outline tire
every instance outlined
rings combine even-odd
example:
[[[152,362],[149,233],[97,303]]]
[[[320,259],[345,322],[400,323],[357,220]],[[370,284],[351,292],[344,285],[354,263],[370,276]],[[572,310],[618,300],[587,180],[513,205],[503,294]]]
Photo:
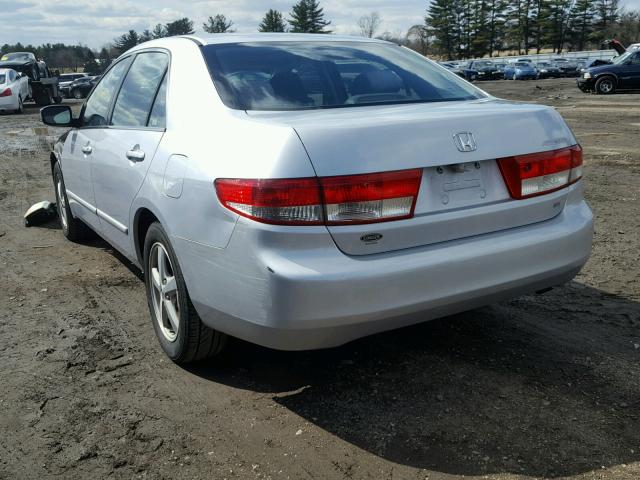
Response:
[[[59,96],[53,97],[53,99],[54,103],[59,104],[61,103],[63,99],[61,95]]]
[[[615,93],[616,88],[615,79],[611,77],[607,76],[598,79],[595,85],[595,89],[598,94],[606,95]]]
[[[200,319],[189,297],[186,285],[177,258],[166,233],[159,222],[154,222],[147,231],[144,246],[144,273],[147,299],[151,318],[156,335],[163,350],[168,357],[177,364],[184,364],[209,358],[218,355],[224,348],[227,342],[227,336],[204,325]]]
[[[74,218],[70,209],[60,165],[57,161],[53,169],[53,177],[58,215],[63,234],[67,239],[73,242],[79,242],[90,236],[91,232],[89,228],[81,220]]]
[[[516,81],[517,79],[517,75],[515,72],[512,77],[512,80]]]
[[[20,114],[24,113],[24,106],[23,101],[21,96],[19,96],[18,101],[19,99],[18,107],[15,111],[16,114]]]
[[[78,100],[83,98],[82,92],[78,89],[76,88],[71,92],[71,96],[76,99],[78,99]]]

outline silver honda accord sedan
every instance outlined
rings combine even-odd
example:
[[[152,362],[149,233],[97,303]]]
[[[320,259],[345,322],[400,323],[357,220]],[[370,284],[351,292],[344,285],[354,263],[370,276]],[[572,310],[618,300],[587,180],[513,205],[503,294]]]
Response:
[[[212,357],[223,349],[228,335],[277,349],[294,350],[334,347],[359,337],[455,313],[569,282],[587,261],[592,245],[592,214],[583,197],[582,149],[560,115],[550,107],[498,100],[411,50],[383,41],[325,35],[259,34],[166,38],[142,44],[123,54],[110,66],[75,118],[67,105],[44,107],[41,117],[46,124],[71,128],[55,145],[50,161],[64,236],[79,241],[89,227],[143,270],[154,330],[165,353],[177,363]]]

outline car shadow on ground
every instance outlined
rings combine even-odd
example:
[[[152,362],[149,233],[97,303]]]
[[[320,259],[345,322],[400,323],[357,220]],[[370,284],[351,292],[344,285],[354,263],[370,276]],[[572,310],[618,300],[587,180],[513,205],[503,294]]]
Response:
[[[640,393],[638,368],[640,311],[638,303],[574,282],[543,296],[528,296],[506,303],[362,339],[339,348],[324,351],[291,353],[274,351],[237,341],[222,360],[189,366],[188,370],[195,375],[238,388],[274,394],[273,399],[305,420],[370,453],[399,464],[457,475],[508,473],[541,476],[571,475],[640,460],[638,417]]]

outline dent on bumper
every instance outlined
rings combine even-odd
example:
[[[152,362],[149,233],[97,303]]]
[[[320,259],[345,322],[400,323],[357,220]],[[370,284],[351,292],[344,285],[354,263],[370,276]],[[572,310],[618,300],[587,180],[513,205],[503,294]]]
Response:
[[[203,321],[211,327],[255,343],[274,348],[292,350],[333,347],[363,336],[456,313],[567,282],[577,274],[590,255],[592,238],[592,214],[585,202],[581,200],[575,203],[568,203],[562,213],[551,220],[506,231],[397,252],[350,258],[338,251],[334,245],[310,250],[292,250],[262,245],[259,251],[251,252],[245,247],[251,247],[250,233],[240,231],[246,262],[239,266],[233,259],[233,239],[228,249],[213,262],[184,245],[179,248],[183,253],[180,258],[193,302]]]

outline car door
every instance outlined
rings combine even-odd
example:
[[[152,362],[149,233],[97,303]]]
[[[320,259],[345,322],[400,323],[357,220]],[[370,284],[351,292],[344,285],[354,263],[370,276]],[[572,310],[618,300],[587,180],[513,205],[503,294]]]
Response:
[[[131,62],[132,57],[126,57],[111,67],[86,102],[81,111],[81,126],[70,131],[64,146],[61,164],[64,176],[66,192],[73,215],[79,218],[96,230],[100,231],[100,223],[98,219],[94,192],[92,170],[91,166],[95,153],[104,137],[107,128],[110,109],[119,87]]]
[[[104,129],[104,135],[92,163],[92,171],[97,209],[103,236],[125,254],[132,252],[133,243],[130,238],[130,209],[134,199],[142,184],[159,143],[164,133],[164,125],[154,125],[152,118],[152,109],[157,98],[165,95],[166,85],[163,81],[167,75],[170,55],[161,51],[144,51],[137,54],[123,82],[113,106],[108,129]]]
[[[623,82],[624,84],[624,88],[640,88],[640,52],[637,52],[629,58],[625,67],[624,78]]]

